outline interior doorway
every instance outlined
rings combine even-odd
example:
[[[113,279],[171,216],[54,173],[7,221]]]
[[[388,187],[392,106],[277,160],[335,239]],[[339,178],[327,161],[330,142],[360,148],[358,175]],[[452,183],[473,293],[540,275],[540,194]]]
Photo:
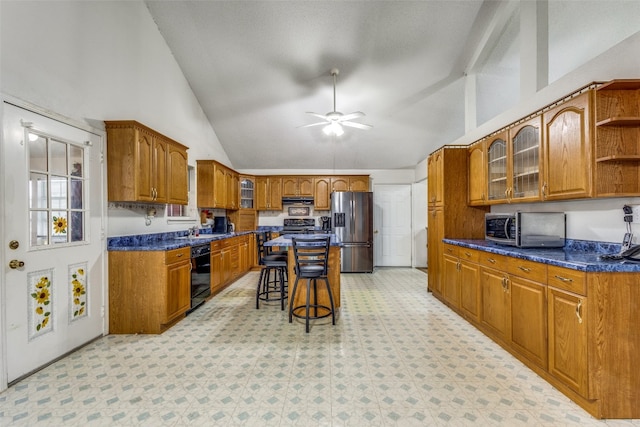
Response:
[[[398,185],[384,184],[376,184],[374,188],[374,262],[375,266],[399,266],[408,267],[412,266],[412,209],[411,184]]]

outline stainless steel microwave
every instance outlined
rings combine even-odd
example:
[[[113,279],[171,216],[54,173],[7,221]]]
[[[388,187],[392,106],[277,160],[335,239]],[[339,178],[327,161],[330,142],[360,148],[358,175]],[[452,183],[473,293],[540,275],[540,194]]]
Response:
[[[516,212],[515,213],[499,214],[489,213],[485,214],[485,239],[501,244],[526,248],[539,247],[563,247],[565,243],[565,212]]]

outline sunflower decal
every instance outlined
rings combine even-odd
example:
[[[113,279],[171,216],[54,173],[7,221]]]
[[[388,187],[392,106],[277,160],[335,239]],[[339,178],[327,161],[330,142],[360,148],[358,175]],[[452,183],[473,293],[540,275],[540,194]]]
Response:
[[[53,219],[53,225],[54,233],[59,234],[66,234],[67,230],[67,222],[66,218],[62,217],[58,217],[54,216]]]
[[[34,311],[36,315],[36,322],[35,327],[36,331],[39,331],[48,325],[51,314],[50,308],[51,300],[51,289],[50,291],[51,284],[50,279],[46,276],[41,276],[35,284],[34,291],[30,295],[35,302],[35,306]]]
[[[77,266],[71,266],[70,271],[70,280],[72,309],[71,316],[71,320],[74,320],[86,314],[87,294],[85,269],[77,267]],[[87,264],[81,264],[83,267]]]

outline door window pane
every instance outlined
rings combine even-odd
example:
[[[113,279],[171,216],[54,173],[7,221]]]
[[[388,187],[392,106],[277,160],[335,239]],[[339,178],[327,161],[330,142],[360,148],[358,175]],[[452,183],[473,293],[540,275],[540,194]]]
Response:
[[[30,176],[29,187],[29,207],[33,209],[39,208],[37,209],[47,208],[48,190],[48,176],[45,174],[31,172]]]
[[[84,170],[86,152],[83,146],[49,138],[38,134],[37,137],[29,139],[29,167],[30,171],[29,194],[30,242],[33,247],[84,241],[86,237],[84,228],[85,222],[86,210],[84,201],[85,197],[86,180]]]
[[[68,183],[66,177],[54,176],[51,179],[51,208],[56,209],[65,209],[67,206],[67,187]]]
[[[67,144],[59,141],[50,140],[51,172],[57,174],[67,174]]]
[[[30,240],[31,246],[39,246],[48,245],[49,241],[48,226],[49,223],[48,218],[48,211],[32,211],[30,214]]]
[[[37,171],[48,171],[47,162],[47,139],[33,133],[29,133],[28,137],[29,145],[29,153],[30,169]]]
[[[52,242],[55,243],[67,243],[68,230],[69,226],[68,227],[67,211],[53,211],[52,214],[51,228]]]
[[[83,157],[84,153],[82,148],[75,146],[70,146],[70,160],[71,170],[70,175],[77,177],[83,177],[83,167],[84,161]]]

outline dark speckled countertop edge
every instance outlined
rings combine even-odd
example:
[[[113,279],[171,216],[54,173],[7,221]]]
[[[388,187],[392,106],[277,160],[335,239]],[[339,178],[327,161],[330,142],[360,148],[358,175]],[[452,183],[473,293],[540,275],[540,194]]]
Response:
[[[142,235],[137,235],[113,237],[108,238],[107,251],[164,251],[206,244],[218,240],[222,240],[238,236],[255,233],[251,231],[217,234],[213,234],[203,233],[199,236],[209,236],[211,237],[190,238],[186,238],[186,231],[180,232],[173,232]]]
[[[501,245],[481,239],[455,239],[445,238],[442,242],[454,245],[483,251],[542,263],[586,272],[640,272],[640,263],[628,261],[610,260],[599,260],[600,254],[615,253],[619,251],[620,245],[613,243],[572,240],[568,240],[564,248],[520,248]]]

